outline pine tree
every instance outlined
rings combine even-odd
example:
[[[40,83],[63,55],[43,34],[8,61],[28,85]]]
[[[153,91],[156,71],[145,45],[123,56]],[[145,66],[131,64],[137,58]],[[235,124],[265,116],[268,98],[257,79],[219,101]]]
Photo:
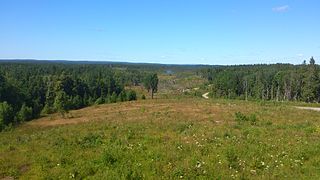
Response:
[[[304,86],[302,90],[303,99],[307,102],[319,102],[320,100],[319,95],[320,97],[320,83],[319,72],[318,68],[315,63],[315,61],[313,57],[311,57],[310,61],[310,65],[308,66],[308,70],[306,76],[304,80]]]
[[[25,103],[24,103],[21,108],[17,115],[17,118],[19,122],[27,121],[28,120],[32,119],[32,109],[31,107],[27,107]]]
[[[13,117],[14,119],[13,115],[14,111],[13,113],[13,109],[7,102],[3,102],[1,103],[0,104],[0,131],[5,128],[5,126],[9,125],[12,121],[13,123]]]
[[[69,108],[68,97],[64,91],[58,91],[56,94],[56,96],[54,102],[54,107],[57,112],[59,112],[64,118],[65,113],[68,113]]]

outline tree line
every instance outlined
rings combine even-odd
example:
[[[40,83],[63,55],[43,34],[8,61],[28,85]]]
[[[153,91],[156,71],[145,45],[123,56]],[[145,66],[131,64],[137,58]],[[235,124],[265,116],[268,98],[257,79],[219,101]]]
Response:
[[[5,62],[0,64],[0,130],[10,124],[14,124],[33,119],[43,115],[58,112],[63,115],[70,110],[82,108],[94,104],[111,103],[136,100],[136,92],[132,90],[126,90],[124,86],[138,85],[144,82],[146,76],[144,72],[128,68],[123,69],[119,68],[113,68],[108,65],[72,64],[46,63],[15,63]]]
[[[315,64],[315,60],[312,56],[308,65],[305,60],[304,63],[300,65],[281,64],[267,65],[251,65],[231,66],[219,67],[201,70],[200,73],[203,77],[207,79],[211,85],[211,96],[216,97],[244,99],[246,100],[251,99],[263,100],[286,101],[320,102],[320,73],[319,66]]]

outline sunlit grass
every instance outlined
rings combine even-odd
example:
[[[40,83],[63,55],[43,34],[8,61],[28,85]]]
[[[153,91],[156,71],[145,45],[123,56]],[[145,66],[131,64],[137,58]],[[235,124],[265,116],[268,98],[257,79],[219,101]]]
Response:
[[[225,100],[206,100],[198,98],[174,99],[161,99],[96,106],[70,112],[73,118],[61,119],[59,115],[54,115],[27,123],[20,127],[0,133],[0,177],[11,177],[28,179],[39,178],[57,178],[64,179],[68,178],[123,179],[143,178],[152,179],[183,179],[206,178],[229,179],[233,178],[280,179],[320,178],[320,113],[316,112],[296,109],[289,104],[268,102],[252,102]]]

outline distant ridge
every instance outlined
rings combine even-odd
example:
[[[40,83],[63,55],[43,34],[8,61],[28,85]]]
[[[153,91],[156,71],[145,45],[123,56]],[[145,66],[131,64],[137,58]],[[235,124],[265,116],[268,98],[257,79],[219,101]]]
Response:
[[[221,65],[216,65],[196,64],[169,64],[155,63],[151,63],[133,62],[129,62],[109,61],[99,61],[79,60],[47,60],[27,59],[0,59],[0,63],[45,63],[43,64],[50,63],[70,64],[94,64],[113,65],[148,65],[165,66],[169,67],[171,66],[198,67],[217,67]]]

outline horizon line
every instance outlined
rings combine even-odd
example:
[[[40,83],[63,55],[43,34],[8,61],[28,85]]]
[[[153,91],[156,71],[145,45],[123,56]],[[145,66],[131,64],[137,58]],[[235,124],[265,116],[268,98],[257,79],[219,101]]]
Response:
[[[151,64],[160,65],[167,65],[186,66],[237,66],[256,65],[274,65],[278,64],[297,65],[302,65],[302,62],[301,64],[287,63],[276,62],[274,63],[262,63],[234,64],[194,64],[188,63],[184,64],[176,63],[169,63],[149,62],[134,62],[130,61],[104,60],[91,60],[71,59],[43,59],[25,58],[21,59],[17,58],[0,58],[0,61],[39,61],[58,62],[84,62],[91,63],[89,62],[96,63],[118,63],[137,64],[148,64],[153,65]]]

